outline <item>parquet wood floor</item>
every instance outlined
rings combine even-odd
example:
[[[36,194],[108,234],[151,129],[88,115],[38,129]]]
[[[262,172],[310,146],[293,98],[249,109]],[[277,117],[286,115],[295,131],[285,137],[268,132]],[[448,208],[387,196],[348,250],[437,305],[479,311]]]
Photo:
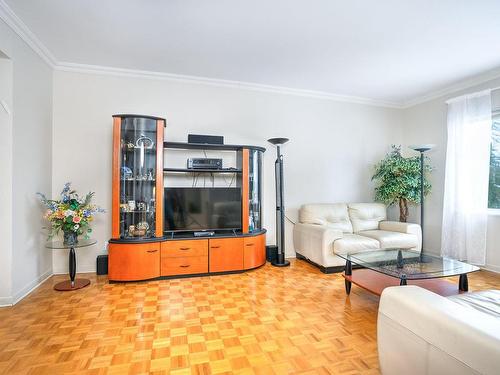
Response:
[[[275,268],[269,265],[243,274],[122,284],[107,284],[107,278],[88,274],[92,282],[88,288],[73,292],[55,292],[52,287],[67,276],[55,276],[14,307],[0,309],[0,373],[11,374],[301,374],[379,374],[376,344],[376,317],[379,298],[354,285],[350,297],[345,297],[344,281],[340,274],[325,275],[306,262],[297,260],[288,268]],[[482,271],[469,276],[471,290],[500,288],[500,275]]]

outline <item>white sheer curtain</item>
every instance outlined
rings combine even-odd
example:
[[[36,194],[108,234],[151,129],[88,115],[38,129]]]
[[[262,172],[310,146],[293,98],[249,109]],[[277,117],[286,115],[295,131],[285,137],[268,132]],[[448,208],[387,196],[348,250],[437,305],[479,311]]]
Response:
[[[442,255],[480,265],[485,265],[488,198],[489,164],[492,119],[491,114],[491,92],[489,90],[456,98],[448,101],[447,129],[448,133],[446,161],[442,232]]]

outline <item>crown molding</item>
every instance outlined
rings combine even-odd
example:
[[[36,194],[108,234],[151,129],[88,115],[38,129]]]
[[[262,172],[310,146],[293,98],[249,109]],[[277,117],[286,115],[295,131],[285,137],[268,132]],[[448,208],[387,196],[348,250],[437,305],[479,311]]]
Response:
[[[220,87],[233,88],[262,92],[266,92],[328,100],[358,104],[392,108],[402,108],[401,103],[354,96],[342,95],[319,91],[300,89],[238,81],[211,78],[205,77],[175,74],[169,73],[129,69],[85,64],[81,64],[66,62],[60,62],[55,66],[55,70],[61,71],[91,74],[110,75],[114,76],[163,80],[187,83],[201,84]]]
[[[27,26],[11,9],[3,0],[0,0],[0,18],[35,52],[39,55],[42,59],[49,67],[54,68],[57,63],[55,58],[52,54]]]
[[[430,92],[424,95],[410,100],[403,103],[401,106],[402,109],[406,109],[430,101],[450,95],[473,87],[487,82],[496,79],[500,78],[500,67],[481,74],[473,76],[472,78],[462,80],[457,83],[451,85],[441,89]]]

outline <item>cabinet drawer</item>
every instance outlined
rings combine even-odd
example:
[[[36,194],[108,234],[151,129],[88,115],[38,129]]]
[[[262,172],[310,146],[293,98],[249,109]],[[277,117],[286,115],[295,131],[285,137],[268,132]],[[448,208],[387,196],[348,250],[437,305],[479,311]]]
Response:
[[[162,276],[169,276],[191,274],[208,273],[208,256],[190,256],[188,257],[163,257],[161,260],[161,272]]]
[[[243,238],[228,238],[224,239],[209,239],[210,272],[219,272],[241,270],[243,269]]]
[[[109,244],[109,279],[115,281],[132,281],[150,279],[155,278],[160,276],[160,243],[144,243],[142,244]]]
[[[265,234],[253,237],[244,237],[244,269],[249,269],[258,267],[265,263]]]
[[[162,243],[161,250],[161,257],[183,257],[208,256],[208,240],[207,239],[203,240],[190,240],[168,241]]]

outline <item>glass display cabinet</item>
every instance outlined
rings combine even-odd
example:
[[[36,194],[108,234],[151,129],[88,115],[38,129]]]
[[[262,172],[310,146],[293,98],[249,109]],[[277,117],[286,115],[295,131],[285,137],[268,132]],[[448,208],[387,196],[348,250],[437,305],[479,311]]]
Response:
[[[114,120],[113,185],[113,217],[112,238],[117,239],[136,241],[151,239],[162,236],[163,232],[162,217],[163,185],[163,129],[165,125],[165,120],[160,118],[131,115],[115,115]]]
[[[259,149],[249,149],[248,176],[248,184],[249,186],[248,191],[249,209],[248,216],[249,214],[248,223],[248,232],[260,231],[262,228],[262,163],[263,151]]]

